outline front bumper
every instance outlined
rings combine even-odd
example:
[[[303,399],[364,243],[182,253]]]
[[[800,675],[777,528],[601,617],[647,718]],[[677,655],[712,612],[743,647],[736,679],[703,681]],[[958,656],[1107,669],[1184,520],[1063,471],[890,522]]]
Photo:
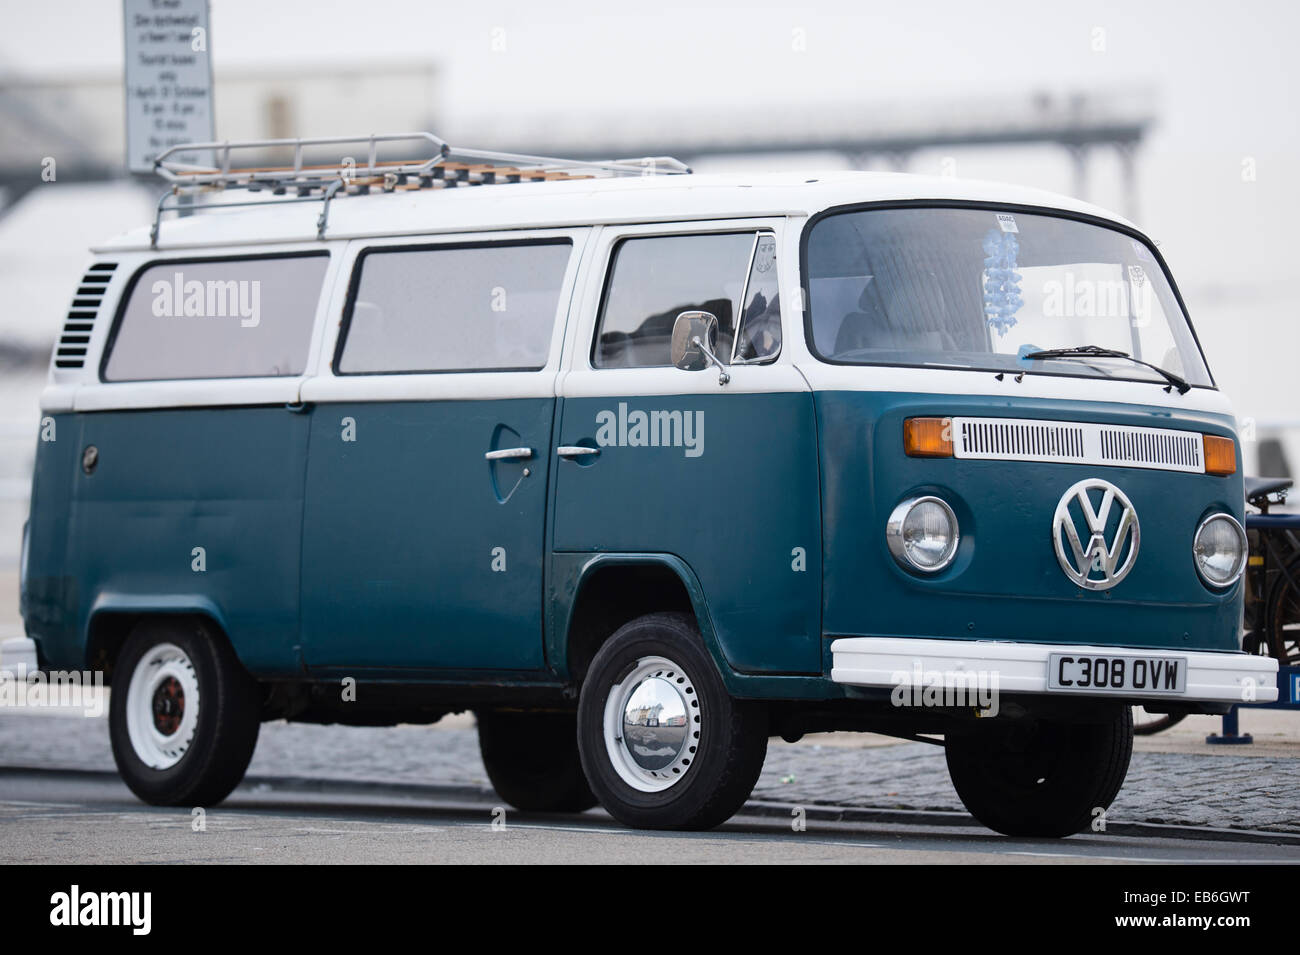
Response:
[[[1278,663],[1274,658],[1239,653],[1217,652],[1184,652],[1112,646],[1107,647],[945,639],[846,637],[832,641],[832,680],[839,684],[880,688],[923,686],[928,673],[997,673],[997,689],[1002,693],[1032,693],[1110,698],[1158,699],[1171,702],[1270,703],[1278,699],[1277,679]],[[1058,653],[1080,655],[1143,657],[1147,659],[1186,659],[1187,674],[1184,693],[1050,689],[1048,685],[1049,657]]]

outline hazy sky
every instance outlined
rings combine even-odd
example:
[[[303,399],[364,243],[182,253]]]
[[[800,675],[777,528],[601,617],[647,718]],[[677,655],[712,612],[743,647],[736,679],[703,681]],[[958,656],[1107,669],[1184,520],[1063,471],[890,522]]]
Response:
[[[1137,220],[1159,241],[1177,275],[1219,378],[1252,395],[1249,405],[1294,404],[1292,357],[1300,352],[1300,295],[1294,287],[1296,222],[1300,222],[1300,126],[1295,119],[1300,87],[1300,4],[1292,2],[1050,2],[1027,0],[788,4],[754,1],[729,5],[673,2],[606,5],[499,1],[476,4],[406,0],[211,0],[214,68],[365,64],[383,60],[428,60],[440,66],[439,111],[451,127],[467,117],[652,110],[658,123],[741,110],[777,123],[792,110],[838,104],[867,112],[877,105],[926,111],[944,100],[1144,87],[1156,90],[1160,123],[1138,156],[1141,202]],[[0,72],[71,74],[119,69],[121,60],[121,4],[113,0],[0,0]],[[956,151],[958,176],[1010,180],[1070,192],[1070,166],[1062,150],[1049,148]],[[1113,158],[1096,164],[1091,200],[1125,212]],[[918,155],[911,171],[937,172],[939,156]],[[1285,382],[1286,392],[1260,391],[1260,382]],[[1253,163],[1254,181],[1242,178],[1245,162]],[[473,144],[511,149],[510,141]],[[1268,341],[1241,343],[1251,333]],[[360,130],[315,130],[322,135]]]
[[[1012,95],[1037,90],[1155,88],[1162,121],[1140,156],[1141,219],[1176,259],[1186,256],[1205,286],[1281,280],[1290,270],[1289,236],[1300,202],[1292,171],[1300,160],[1300,127],[1295,118],[1300,76],[1294,44],[1300,22],[1300,4],[1279,2],[1043,2],[1039,0],[892,2],[690,4],[661,0],[602,9],[595,4],[512,2],[474,4],[399,0],[211,0],[214,67],[348,63],[427,58],[441,66],[441,114],[451,120],[483,113],[678,110],[687,115],[771,109],[774,121],[801,105],[933,103],[949,97]],[[113,0],[1,0],[0,70],[61,74],[121,67],[121,5]],[[958,175],[1027,181],[1063,191],[1071,187],[1068,163],[1059,151],[958,152]],[[1122,207],[1112,162],[1097,163],[1093,201]],[[1242,162],[1254,159],[1257,181],[1242,183]],[[922,156],[913,169],[932,172],[938,158]]]

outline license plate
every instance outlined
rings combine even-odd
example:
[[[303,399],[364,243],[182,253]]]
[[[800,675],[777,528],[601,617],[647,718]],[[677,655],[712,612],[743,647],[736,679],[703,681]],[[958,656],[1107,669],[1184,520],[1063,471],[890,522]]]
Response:
[[[1058,654],[1050,654],[1048,688],[1052,690],[1093,692],[1183,694],[1186,690],[1187,662],[1185,658],[1078,654]]]

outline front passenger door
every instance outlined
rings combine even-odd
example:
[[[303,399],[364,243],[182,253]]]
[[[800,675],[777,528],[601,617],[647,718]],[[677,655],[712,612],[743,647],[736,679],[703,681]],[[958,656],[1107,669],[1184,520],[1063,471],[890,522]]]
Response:
[[[791,256],[778,253],[786,229],[780,220],[604,228],[592,258],[606,264],[603,284],[591,283],[569,368],[561,381],[562,406],[556,490],[554,548],[558,553],[603,551],[679,557],[688,564],[703,588],[711,623],[726,658],[738,671],[817,674],[821,669],[821,533],[816,420],[810,387],[781,346],[799,319],[797,278]],[[728,365],[725,385],[716,367],[687,372],[671,365],[670,346],[676,315],[699,309],[718,318],[717,356]]]

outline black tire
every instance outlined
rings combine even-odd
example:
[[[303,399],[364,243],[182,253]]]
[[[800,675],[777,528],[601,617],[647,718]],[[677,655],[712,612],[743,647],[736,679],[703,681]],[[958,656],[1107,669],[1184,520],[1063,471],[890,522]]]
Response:
[[[1071,723],[1027,718],[1002,725],[979,726],[946,739],[946,756],[952,782],[965,807],[982,824],[1005,835],[1060,838],[1088,828],[1099,810],[1108,808],[1124,782],[1132,752],[1133,726],[1130,707],[1120,706],[1103,722]]]
[[[482,711],[476,712],[481,755],[489,778],[496,792],[514,808],[525,811],[578,813],[589,809],[597,803],[583,772],[577,744],[576,717],[574,713]]]
[[[586,777],[603,807],[617,820],[634,828],[700,830],[715,827],[734,815],[752,792],[766,756],[768,729],[766,712],[761,704],[732,699],[723,685],[692,616],[679,613],[656,613],[637,618],[619,629],[600,649],[591,664],[582,687],[578,715],[578,742]],[[607,745],[604,722],[607,702],[629,676],[651,658],[663,658],[673,665],[663,671],[662,678],[684,688],[682,700],[690,700],[685,724],[648,724],[660,728],[684,761],[680,769],[663,769],[668,788],[654,792],[642,791],[628,782],[614,762],[623,738]]]
[[[260,726],[261,696],[258,685],[240,663],[224,639],[202,621],[191,619],[155,619],[142,621],[131,633],[114,667],[109,723],[113,755],[122,779],[141,800],[154,805],[205,807],[220,803],[241,781],[255,749]],[[185,733],[189,741],[178,761],[166,767],[151,766],[132,742],[128,711],[133,676],[146,680],[148,666],[141,663],[168,645],[179,648],[187,659],[199,700],[190,734],[176,713],[159,715],[158,692],[152,694],[154,721],[179,720],[173,734]],[[179,711],[184,712],[184,695]]]
[[[1265,626],[1268,654],[1278,660],[1281,666],[1300,666],[1300,594],[1296,593],[1300,585],[1300,561],[1294,561],[1285,568],[1272,585],[1268,597],[1265,618]]]

